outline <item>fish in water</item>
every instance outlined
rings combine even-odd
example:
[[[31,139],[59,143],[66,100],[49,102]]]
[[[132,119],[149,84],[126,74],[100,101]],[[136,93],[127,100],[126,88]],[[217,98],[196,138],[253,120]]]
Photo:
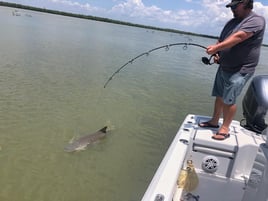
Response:
[[[98,131],[94,133],[83,136],[65,146],[64,149],[67,152],[71,152],[75,151],[84,150],[88,145],[93,144],[93,143],[98,141],[106,136],[107,130],[107,126],[104,127]]]

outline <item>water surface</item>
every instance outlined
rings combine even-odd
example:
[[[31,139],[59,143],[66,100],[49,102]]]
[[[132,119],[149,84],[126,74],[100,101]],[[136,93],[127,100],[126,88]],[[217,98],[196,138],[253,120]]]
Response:
[[[180,46],[173,47],[168,50],[162,49],[140,58],[125,68],[103,89],[104,84],[111,74],[127,61],[143,52],[162,45],[181,42],[197,43],[206,46],[215,42],[209,39],[111,24],[29,11],[19,10],[22,16],[12,16],[12,8],[0,7],[0,25],[1,29],[0,48],[0,169],[0,201],[27,201],[31,200],[46,201],[78,201],[101,200],[117,201],[124,200],[133,201],[140,200],[144,192],[182,121],[188,113],[208,115],[212,113],[213,100],[210,96],[211,88],[216,70],[216,65],[206,66],[201,63],[201,57],[206,55],[202,48],[190,46],[185,50]],[[107,124],[113,128],[104,140],[84,151],[72,154],[64,152],[63,148],[71,138],[94,132]],[[261,60],[256,74],[267,74],[267,48],[263,48]],[[239,110],[235,119],[242,118],[241,99],[239,99]]]

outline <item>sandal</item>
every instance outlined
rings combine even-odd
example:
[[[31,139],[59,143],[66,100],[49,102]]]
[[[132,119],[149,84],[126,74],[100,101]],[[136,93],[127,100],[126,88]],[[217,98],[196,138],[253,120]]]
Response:
[[[213,138],[211,139],[218,140],[224,140],[230,137],[230,134],[228,133],[217,133],[211,137]],[[214,136],[223,136],[220,138],[218,138]]]
[[[202,123],[198,123],[198,126],[202,128],[219,128],[219,125],[214,125],[209,122],[200,122]]]

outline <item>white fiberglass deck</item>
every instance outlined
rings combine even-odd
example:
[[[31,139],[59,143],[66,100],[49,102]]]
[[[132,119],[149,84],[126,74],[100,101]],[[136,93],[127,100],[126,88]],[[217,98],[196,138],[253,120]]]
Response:
[[[218,130],[207,128],[201,128],[197,126],[199,122],[207,121],[209,117],[193,115],[188,115],[183,123],[169,148],[142,200],[145,201],[184,201],[188,200],[205,201],[250,201],[245,196],[249,197],[250,186],[255,185],[250,176],[255,169],[254,175],[257,171],[257,179],[261,178],[266,161],[259,147],[265,140],[263,135],[258,135],[241,127],[238,121],[233,121],[230,130],[230,137],[223,141],[214,140],[210,137]],[[181,169],[186,167],[186,160],[192,160],[199,179],[199,183],[196,189],[190,192],[186,192],[178,188],[177,181]]]

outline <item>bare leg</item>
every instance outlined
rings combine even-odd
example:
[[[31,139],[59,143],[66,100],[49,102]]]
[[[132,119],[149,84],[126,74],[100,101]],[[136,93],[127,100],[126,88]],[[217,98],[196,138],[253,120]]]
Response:
[[[211,124],[216,125],[217,125],[220,117],[223,111],[223,105],[224,107],[223,99],[220,97],[216,97],[214,105],[214,110],[212,119],[210,121]]]
[[[223,105],[224,105],[223,101],[221,97],[216,97],[214,105],[214,110],[212,118],[208,121],[211,125],[215,126],[218,125],[218,122],[223,110]],[[202,123],[198,124],[202,127],[202,124],[204,125],[205,123],[206,122]]]
[[[229,105],[225,104],[223,104],[223,123],[221,127],[218,132],[218,133],[222,133],[227,134],[229,133],[229,128],[232,121],[235,115],[237,109],[236,104]],[[219,139],[223,139],[225,137],[221,135],[214,135],[213,138]]]

